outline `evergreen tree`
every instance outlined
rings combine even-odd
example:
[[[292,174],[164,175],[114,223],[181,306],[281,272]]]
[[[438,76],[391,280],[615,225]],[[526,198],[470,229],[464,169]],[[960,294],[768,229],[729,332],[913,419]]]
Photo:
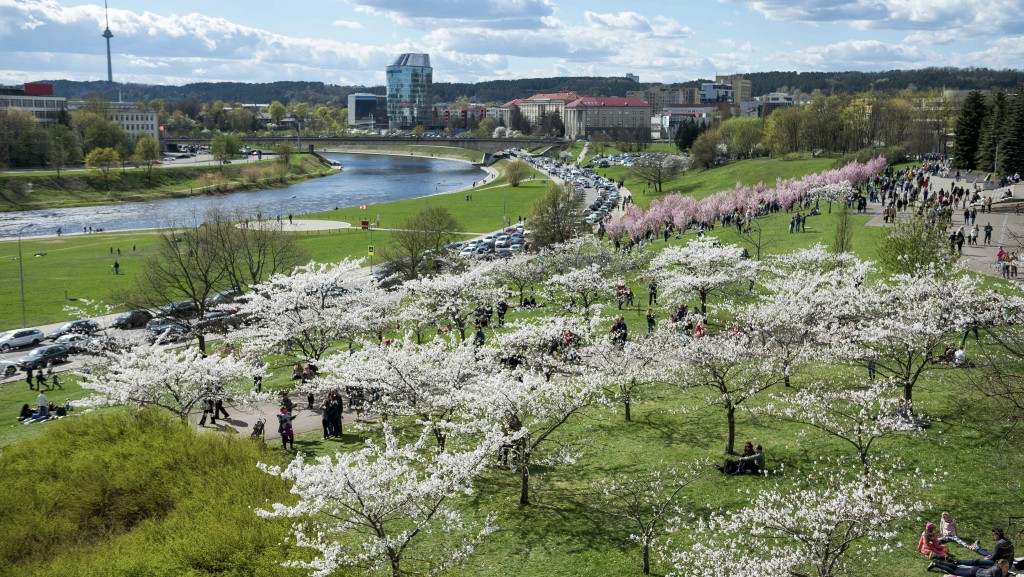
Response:
[[[993,94],[990,101],[988,116],[981,132],[978,150],[975,157],[977,166],[982,170],[995,169],[995,163],[997,159],[997,150],[1005,138],[1005,132],[1008,121],[1008,106],[1009,102],[1005,92],[997,89]]]
[[[976,160],[982,128],[987,117],[987,108],[984,96],[978,91],[971,91],[966,98],[956,121],[953,151],[953,161],[956,167],[964,169],[973,169],[977,167]]]
[[[1008,98],[1007,123],[1004,130],[1005,137],[999,148],[998,161],[999,172],[1003,175],[1011,175],[1017,172],[1024,172],[1024,86],[1017,88],[1016,94],[1012,98]]]

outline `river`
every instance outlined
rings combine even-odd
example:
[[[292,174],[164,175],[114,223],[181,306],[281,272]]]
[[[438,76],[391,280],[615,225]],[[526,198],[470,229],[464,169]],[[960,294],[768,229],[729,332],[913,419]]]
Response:
[[[109,231],[157,228],[192,222],[210,208],[217,207],[232,211],[240,208],[253,213],[257,208],[269,215],[302,214],[352,206],[369,205],[454,191],[471,187],[474,181],[482,179],[485,174],[481,169],[465,162],[433,158],[392,155],[323,153],[324,157],[341,163],[344,171],[321,178],[315,178],[287,187],[247,192],[84,207],[0,213],[0,238],[14,238],[18,229],[31,224],[23,233],[24,237],[56,234],[58,226],[66,233],[81,233],[85,226]]]

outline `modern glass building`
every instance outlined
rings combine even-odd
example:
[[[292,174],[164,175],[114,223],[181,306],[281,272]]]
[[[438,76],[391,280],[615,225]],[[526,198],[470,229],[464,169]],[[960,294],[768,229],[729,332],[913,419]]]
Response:
[[[389,128],[398,129],[408,129],[418,126],[425,126],[431,124],[432,92],[432,70],[428,54],[405,53],[399,56],[386,70],[387,98],[387,108]]]
[[[377,112],[377,96],[373,94],[361,93],[355,93],[348,96],[348,122],[351,127],[356,128],[373,128],[375,124],[375,116]]]

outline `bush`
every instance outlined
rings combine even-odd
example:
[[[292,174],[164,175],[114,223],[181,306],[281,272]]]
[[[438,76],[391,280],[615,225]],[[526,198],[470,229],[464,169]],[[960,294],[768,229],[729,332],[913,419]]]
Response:
[[[855,160],[862,163],[865,163],[873,158],[880,156],[885,157],[890,164],[897,164],[905,162],[909,159],[908,153],[904,147],[900,146],[892,146],[894,147],[876,148],[865,148],[838,158],[833,165],[834,168],[840,168],[850,162]]]
[[[236,574],[294,574],[276,565],[285,555],[278,545],[286,539],[288,524],[259,520],[252,509],[288,498],[285,483],[256,469],[258,460],[276,463],[278,458],[247,438],[200,434],[163,411],[145,410],[135,415],[120,410],[68,419],[52,424],[36,441],[8,447],[0,459],[0,479],[5,489],[0,498],[0,561],[7,575],[207,575],[230,569]]]

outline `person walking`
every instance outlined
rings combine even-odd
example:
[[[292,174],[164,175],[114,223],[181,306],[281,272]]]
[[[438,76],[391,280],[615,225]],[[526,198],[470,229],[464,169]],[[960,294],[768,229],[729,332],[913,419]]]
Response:
[[[991,238],[993,230],[991,223],[986,223],[984,229],[984,245],[991,245]]]
[[[28,383],[30,390],[35,390],[33,379],[33,368],[27,365],[25,369],[26,373],[26,382]]]
[[[652,279],[648,284],[649,294],[649,307],[657,303],[657,288],[658,288],[656,280]]]
[[[282,405],[280,408],[280,413],[278,414],[279,424],[279,432],[281,435],[282,443],[284,450],[289,450],[289,444],[291,450],[294,450],[294,432],[292,426],[293,417],[286,406]]]
[[[224,407],[223,402],[224,404],[223,398],[218,396],[215,402],[214,406],[214,410],[213,421],[220,417],[220,414],[223,413],[223,418],[228,419],[229,415]]]
[[[653,334],[655,328],[656,322],[655,312],[654,314],[653,308],[649,307],[646,312],[647,330],[647,335],[650,336]]]
[[[115,275],[119,275],[120,273],[120,266],[118,261],[115,261],[113,265],[113,270]]]

